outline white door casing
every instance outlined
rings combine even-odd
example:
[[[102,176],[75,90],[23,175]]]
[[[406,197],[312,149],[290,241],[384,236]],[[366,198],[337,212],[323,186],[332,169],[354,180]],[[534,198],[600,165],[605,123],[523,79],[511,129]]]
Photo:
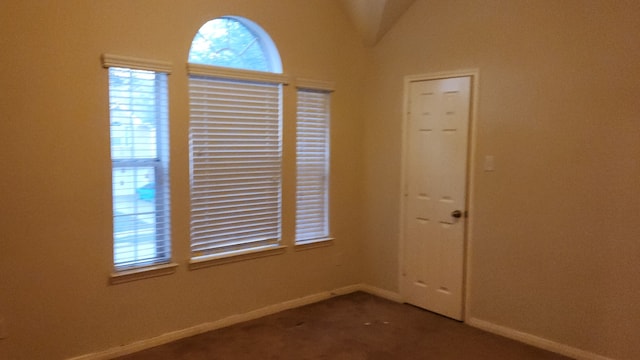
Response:
[[[467,200],[467,167],[472,76],[455,77],[409,81],[407,88],[407,113],[405,126],[403,204],[403,229],[401,238],[402,248],[400,293],[407,302],[458,320],[463,318],[465,235]]]

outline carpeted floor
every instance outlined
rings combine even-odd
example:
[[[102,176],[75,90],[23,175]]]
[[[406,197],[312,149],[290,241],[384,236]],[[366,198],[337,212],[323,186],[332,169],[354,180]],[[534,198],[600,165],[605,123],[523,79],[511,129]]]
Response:
[[[568,358],[478,330],[463,324],[406,304],[399,304],[364,293],[357,292],[257,319],[192,337],[130,355],[118,358],[120,360],[190,360],[249,359],[253,360],[282,359],[300,360],[305,359],[359,360],[406,359],[435,359],[439,360],[458,359],[498,360],[537,359],[559,360]]]

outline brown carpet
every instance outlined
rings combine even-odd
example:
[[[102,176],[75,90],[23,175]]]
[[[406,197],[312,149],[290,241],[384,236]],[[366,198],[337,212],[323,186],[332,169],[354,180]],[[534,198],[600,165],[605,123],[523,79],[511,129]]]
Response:
[[[370,360],[383,359],[491,359],[549,359],[559,360],[568,358],[479,330],[455,321],[406,304],[399,304],[364,293],[357,292],[250,321],[188,338],[130,355],[118,358],[122,360],[163,360],[268,359],[347,359],[351,360],[366,359]]]

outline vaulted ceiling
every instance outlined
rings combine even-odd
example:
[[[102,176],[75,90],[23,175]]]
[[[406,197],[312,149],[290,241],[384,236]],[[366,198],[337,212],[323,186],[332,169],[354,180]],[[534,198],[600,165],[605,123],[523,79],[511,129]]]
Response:
[[[416,0],[340,0],[340,1],[362,37],[365,45],[372,46],[376,44],[410,6]]]

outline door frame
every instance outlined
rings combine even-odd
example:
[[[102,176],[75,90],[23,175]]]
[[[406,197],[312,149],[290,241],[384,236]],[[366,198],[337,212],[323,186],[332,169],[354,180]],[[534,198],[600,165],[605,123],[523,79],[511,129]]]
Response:
[[[458,77],[471,77],[469,120],[467,149],[466,184],[466,206],[467,216],[464,234],[463,275],[462,295],[463,299],[462,321],[466,322],[469,317],[470,301],[471,296],[470,287],[472,276],[471,258],[474,221],[475,178],[476,134],[479,85],[479,68],[404,76],[403,103],[401,157],[401,172],[400,195],[401,200],[399,225],[399,258],[398,285],[400,300],[404,302],[405,298],[401,291],[403,279],[404,261],[405,227],[405,211],[407,199],[407,183],[406,174],[408,167],[408,131],[410,88],[411,82],[434,80]]]

